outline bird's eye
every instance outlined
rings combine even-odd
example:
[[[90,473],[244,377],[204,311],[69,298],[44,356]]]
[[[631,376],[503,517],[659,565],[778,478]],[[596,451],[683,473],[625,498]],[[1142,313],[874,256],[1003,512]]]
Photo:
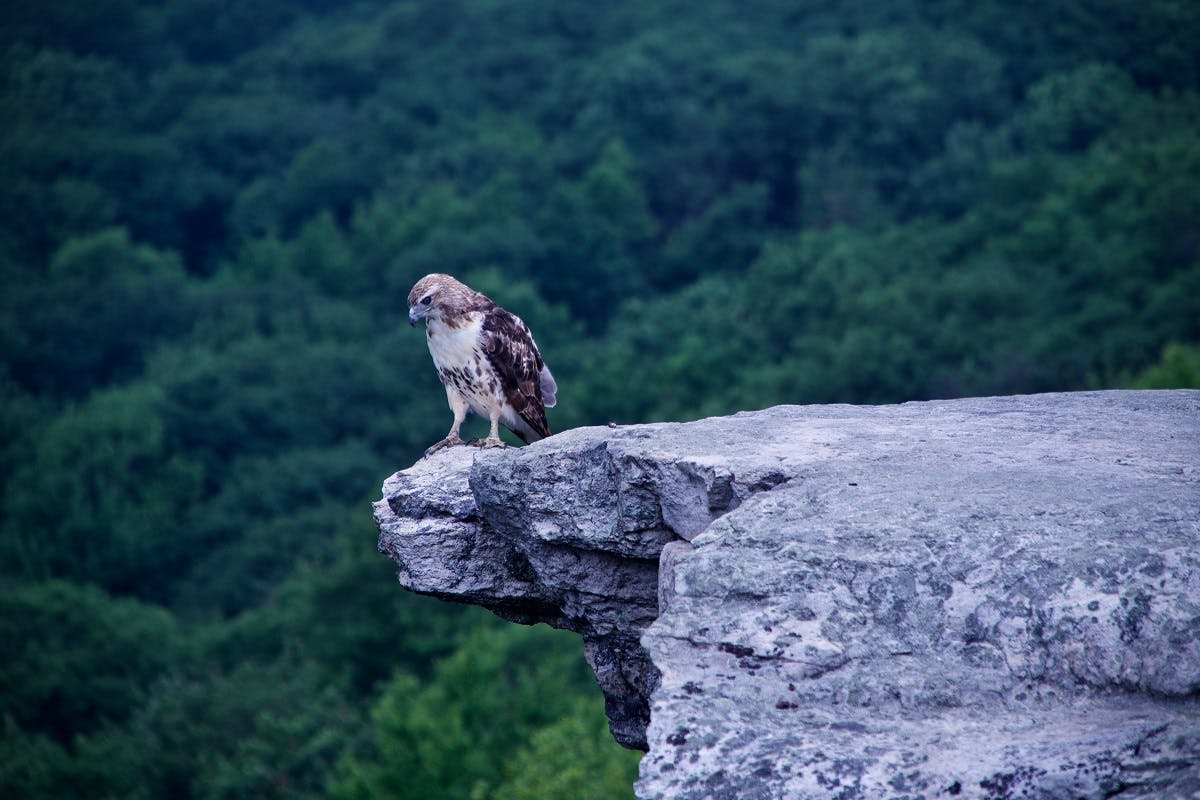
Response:
[[[430,295],[425,297],[419,302],[423,305],[427,306],[431,304],[432,300],[432,295]]]

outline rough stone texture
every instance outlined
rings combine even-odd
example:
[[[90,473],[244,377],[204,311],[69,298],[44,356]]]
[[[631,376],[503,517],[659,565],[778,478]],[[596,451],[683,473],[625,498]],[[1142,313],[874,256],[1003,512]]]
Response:
[[[1200,391],[1083,393],[958,400],[876,407],[782,407],[689,423],[572,430],[522,449],[481,452],[461,448],[438,454],[389,479],[376,509],[381,548],[400,565],[400,581],[414,591],[482,605],[518,622],[542,621],[579,632],[607,699],[614,735],[627,746],[649,746],[636,790],[642,798],[1200,797]]]

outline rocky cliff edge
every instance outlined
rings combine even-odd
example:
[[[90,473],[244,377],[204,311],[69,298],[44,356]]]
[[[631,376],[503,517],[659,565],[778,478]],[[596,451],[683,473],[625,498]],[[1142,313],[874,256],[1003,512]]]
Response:
[[[446,450],[388,478],[375,508],[380,550],[397,562],[401,584],[416,592],[483,606],[516,623],[543,622],[577,632],[603,691],[613,734],[625,746],[647,749],[636,790],[642,798],[1013,798],[1200,797],[1200,391],[1074,393],[910,403],[894,406],[787,406],[694,422],[577,429],[518,450]]]

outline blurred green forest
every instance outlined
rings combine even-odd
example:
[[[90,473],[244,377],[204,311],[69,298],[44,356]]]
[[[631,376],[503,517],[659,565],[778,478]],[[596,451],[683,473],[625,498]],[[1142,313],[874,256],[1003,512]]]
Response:
[[[405,325],[407,289],[427,271],[451,272],[528,321],[561,387],[551,427],[691,418],[783,403],[872,402],[1105,387],[1200,385],[1200,5],[1189,0],[788,2],[773,0],[577,3],[492,0],[421,2],[45,1],[0,8],[0,623],[0,796],[11,798],[462,798],[628,798],[637,758],[607,737],[599,695],[574,637],[406,594],[376,551],[368,504],[384,477],[444,434],[451,420],[422,336]]]

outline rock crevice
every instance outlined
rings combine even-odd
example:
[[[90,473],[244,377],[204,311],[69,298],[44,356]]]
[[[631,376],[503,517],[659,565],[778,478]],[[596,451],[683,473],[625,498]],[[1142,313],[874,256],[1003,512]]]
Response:
[[[543,622],[580,633],[605,697],[613,734],[626,746],[647,749],[637,793],[644,798],[863,797],[1186,797],[1200,786],[1200,391],[1078,393],[872,406],[781,407],[700,421],[569,431],[522,449],[479,452],[465,447],[444,451],[388,478],[376,510],[381,550],[398,563],[400,583],[413,591],[484,606],[517,623]]]

